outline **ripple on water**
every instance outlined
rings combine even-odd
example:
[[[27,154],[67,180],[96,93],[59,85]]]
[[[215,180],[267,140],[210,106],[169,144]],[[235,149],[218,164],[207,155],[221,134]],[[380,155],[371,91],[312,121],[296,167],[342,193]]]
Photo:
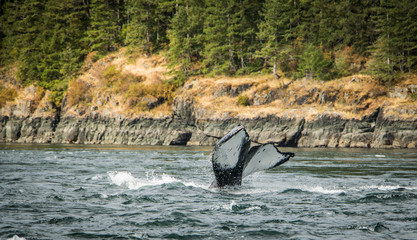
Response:
[[[370,193],[365,195],[367,196],[358,199],[352,202],[365,203],[372,203],[391,202],[399,202],[407,200],[412,200],[417,199],[417,194],[410,193],[404,192],[392,192],[388,193]]]
[[[213,177],[208,150],[198,150],[165,148],[156,150],[147,148],[105,149],[76,146],[83,150],[51,147],[46,151],[42,149],[22,149],[0,152],[1,158],[8,158],[1,163],[0,210],[0,239],[16,238],[39,239],[156,239],[172,238],[177,239],[329,239],[415,239],[417,216],[415,204],[417,199],[415,173],[417,166],[417,153],[411,152],[398,154],[392,151],[376,152],[369,150],[315,150],[293,149],[297,156],[281,167],[246,178],[242,186],[220,189],[208,189]]]

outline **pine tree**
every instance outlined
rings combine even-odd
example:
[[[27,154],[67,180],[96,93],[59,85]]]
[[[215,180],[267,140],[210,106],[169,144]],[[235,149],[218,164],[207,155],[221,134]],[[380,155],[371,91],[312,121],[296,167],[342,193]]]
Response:
[[[375,8],[378,1],[372,0],[362,1],[364,0],[352,0],[350,1],[343,1],[337,5],[338,10],[336,11],[340,18],[338,26],[340,27],[340,36],[337,38],[343,40],[343,45],[348,46],[352,46],[356,52],[362,55],[367,55],[369,46],[375,41],[377,33],[376,34],[375,21],[372,19],[375,14]]]
[[[204,71],[212,71],[215,73],[224,73],[232,71],[235,66],[234,61],[229,62],[231,55],[233,58],[233,51],[231,43],[232,41],[231,36],[228,31],[229,25],[231,21],[231,5],[230,7],[231,0],[224,1],[208,0],[206,2],[206,15],[204,25],[204,47],[202,54],[204,57],[203,63]]]
[[[25,0],[18,3],[16,11],[17,11],[16,22],[13,23],[15,34],[11,36],[12,44],[12,48],[18,51],[19,68],[18,73],[19,79],[24,83],[30,83],[39,80],[41,74],[38,68],[38,64],[42,58],[42,53],[39,47],[41,43],[39,37],[43,30],[42,19],[42,15],[45,5],[45,1],[39,0]]]
[[[393,3],[394,6],[388,14],[391,15],[391,20],[389,25],[391,29],[390,32],[391,32],[390,41],[392,44],[395,53],[392,60],[395,64],[395,67],[402,73],[406,72],[411,72],[412,68],[416,66],[417,62],[417,21],[416,23],[417,15],[417,1],[406,0],[398,3],[396,2]]]
[[[370,64],[370,72],[384,82],[392,82],[400,73],[404,73],[406,70],[410,72],[412,68],[416,65],[417,37],[416,39],[417,30],[417,26],[412,17],[417,15],[417,7],[415,1],[405,1],[399,2],[392,0],[380,1],[376,18],[376,24],[379,35],[376,42],[370,47],[372,54]]]
[[[171,20],[170,29],[168,30],[169,46],[168,54],[170,61],[173,65],[180,65],[185,78],[188,74],[192,67],[192,62],[199,60],[199,53],[203,47],[200,42],[203,26],[203,5],[200,1],[192,0],[183,0],[185,1],[178,2],[175,15]]]
[[[251,16],[257,16],[257,11],[259,4],[255,1],[248,1],[244,0],[238,1],[229,0],[225,1],[206,0],[206,12],[204,26],[204,40],[205,44],[202,53],[204,57],[203,66],[206,72],[221,73],[237,73],[238,70],[245,67],[247,61],[255,50],[251,48],[251,44],[255,44],[256,28],[257,19],[250,19]]]
[[[40,48],[42,49],[42,58],[38,68],[41,73],[41,82],[43,82],[45,87],[50,88],[54,85],[53,81],[61,81],[64,77],[69,77],[77,71],[86,52],[82,45],[81,40],[84,36],[86,28],[86,7],[82,0],[72,0],[66,1],[48,0],[43,16],[43,21],[44,31],[38,36],[41,40]]]
[[[332,61],[326,58],[323,53],[319,48],[312,44],[307,44],[304,49],[303,53],[300,57],[300,62],[298,66],[298,78],[306,77],[310,79],[330,80],[332,76],[331,77]]]
[[[90,20],[90,26],[87,31],[87,38],[85,39],[89,45],[89,50],[93,51],[97,51],[104,52],[109,51],[111,46],[115,43],[118,35],[118,25],[116,24],[118,20],[117,15],[117,7],[115,12],[114,3],[112,0],[92,0],[89,6]]]
[[[235,46],[236,56],[239,63],[239,72],[243,73],[252,71],[252,69],[257,69],[257,63],[253,61],[255,57],[256,50],[258,49],[258,45],[257,36],[259,19],[260,19],[259,13],[262,8],[262,4],[258,1],[250,0],[240,0],[236,7],[236,22],[234,28],[233,26],[236,38]]]
[[[148,52],[152,52],[154,49],[158,49],[166,41],[166,32],[169,21],[168,15],[171,13],[173,5],[173,1],[163,0],[126,0],[126,11],[128,20],[126,34],[126,43],[133,47],[138,47]]]
[[[1,7],[0,24],[1,39],[0,54],[0,65],[6,65],[17,60],[19,56],[19,51],[22,46],[18,46],[18,40],[19,30],[24,30],[24,28],[18,28],[18,25],[22,23],[20,22],[23,17],[23,14],[20,10],[24,1],[23,0],[19,1],[7,1],[3,3]]]
[[[266,60],[271,59],[273,63],[273,73],[276,78],[279,78],[277,71],[278,59],[282,50],[294,40],[296,36],[295,34],[299,23],[298,12],[297,6],[299,6],[296,1],[280,0],[267,0],[264,4],[261,16],[263,19],[260,23],[258,36],[262,43],[261,48],[258,54],[266,59]]]

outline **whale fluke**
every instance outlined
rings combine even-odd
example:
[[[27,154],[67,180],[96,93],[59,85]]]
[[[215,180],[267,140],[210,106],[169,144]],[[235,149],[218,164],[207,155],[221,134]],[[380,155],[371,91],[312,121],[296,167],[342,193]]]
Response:
[[[222,138],[220,140],[215,147],[212,154],[212,164],[215,177],[215,180],[210,187],[220,187],[237,185],[241,185],[242,179],[243,178],[255,172],[263,170],[271,169],[284,163],[294,156],[294,153],[282,153],[271,143],[258,145],[250,148],[251,142],[247,133],[243,126],[237,126]]]

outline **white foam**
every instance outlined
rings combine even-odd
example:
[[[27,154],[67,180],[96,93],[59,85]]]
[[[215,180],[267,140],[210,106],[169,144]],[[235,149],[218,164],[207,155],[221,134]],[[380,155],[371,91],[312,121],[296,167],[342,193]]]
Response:
[[[124,171],[110,171],[108,173],[111,183],[120,186],[135,190],[145,186],[155,186],[164,184],[175,183],[181,183],[187,187],[192,187],[204,189],[208,189],[208,185],[198,184],[193,181],[189,182],[185,182],[178,179],[167,174],[155,175],[154,171],[146,172],[146,176],[143,178],[137,178],[133,176],[130,172]]]
[[[247,211],[259,210],[262,208],[259,206],[252,206],[254,207],[250,207],[245,210]]]
[[[27,240],[23,237],[20,237],[16,235],[15,235],[11,238],[6,239],[9,240]]]
[[[300,188],[302,189],[300,190],[311,192],[317,193],[330,194],[338,194],[346,192],[344,191],[346,190],[338,189],[328,189],[321,187],[323,186],[319,186],[309,187],[305,186]]]
[[[231,204],[226,204],[221,206],[222,209],[229,210],[233,210],[233,206],[237,205],[235,204],[237,203],[233,200],[229,203]]]
[[[359,187],[360,190],[375,189],[377,189],[383,191],[389,191],[402,188],[404,189],[411,190],[417,190],[417,187],[412,187],[408,186],[408,187],[397,185],[368,185],[370,186],[365,186]]]
[[[383,155],[375,155],[375,157],[380,158],[385,158],[387,156]]]
[[[190,187],[199,188],[207,190],[209,190],[209,186],[207,184],[203,185],[204,184],[198,184],[192,181],[190,182],[180,182],[183,183],[185,186]]]
[[[417,190],[417,187],[409,187],[411,186],[406,187],[398,185],[371,185],[367,186],[363,186],[346,188],[341,187],[337,188],[325,188],[321,186],[315,186],[313,187],[305,186],[298,188],[304,191],[319,193],[328,194],[339,194],[348,192],[352,192],[366,190],[374,190],[376,189],[382,191],[390,191],[402,188],[408,190]]]
[[[228,204],[221,205],[220,207],[217,207],[217,209],[221,209],[231,211],[235,210],[233,208],[237,206],[236,202],[234,200],[230,200],[232,201]],[[262,208],[259,206],[252,206],[248,207],[243,207],[241,208],[239,207],[240,210],[238,211],[252,211],[259,210]]]
[[[177,182],[181,182],[179,180],[166,174],[162,174],[161,176],[157,176],[152,172],[146,174],[146,178],[142,179],[140,178],[136,178],[129,172],[125,172],[112,171],[108,172],[108,174],[112,183],[116,185],[125,187],[129,189],[138,189],[145,186],[153,186],[171,183]]]
[[[341,187],[335,188],[325,188],[321,186],[313,186],[315,187],[307,186],[303,186],[299,188],[300,190],[317,193],[330,194],[339,194],[348,192],[352,192],[366,190],[374,190],[376,189],[382,191],[390,191],[402,188],[404,189],[411,190],[417,190],[417,187],[406,187],[398,185],[368,185],[370,186],[365,186],[353,187],[345,188]]]
[[[103,175],[98,175],[100,174],[94,176],[90,179],[93,180],[100,180],[104,178]]]

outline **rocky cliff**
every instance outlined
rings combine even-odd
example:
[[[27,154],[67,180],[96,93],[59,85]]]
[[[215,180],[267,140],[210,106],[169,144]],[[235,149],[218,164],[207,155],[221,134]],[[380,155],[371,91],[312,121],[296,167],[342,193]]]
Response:
[[[34,86],[21,87],[17,98],[0,107],[0,142],[13,143],[57,143],[155,145],[214,145],[221,137],[238,124],[244,125],[255,143],[273,142],[279,146],[302,147],[349,147],[372,148],[417,148],[417,80],[409,80],[392,87],[384,87],[377,84],[368,76],[357,76],[325,82],[302,79],[292,82],[288,80],[279,80],[266,76],[260,76],[236,78],[221,77],[213,78],[192,78],[174,93],[172,102],[167,101],[162,82],[166,80],[165,70],[162,60],[157,58],[141,58],[130,64],[123,60],[124,54],[119,54],[86,66],[85,72],[70,84],[69,89],[61,107],[54,106],[49,100],[49,93]],[[117,82],[120,77],[124,82]]]
[[[416,121],[406,121],[390,120],[384,116],[384,110],[380,109],[360,120],[351,119],[351,120],[328,116],[320,116],[313,120],[307,120],[303,118],[293,118],[293,119],[271,116],[248,119],[239,118],[209,119],[196,119],[192,117],[196,113],[190,113],[188,109],[181,108],[181,103],[177,102],[177,115],[163,118],[138,118],[134,119],[118,118],[109,118],[94,114],[82,117],[62,117],[58,115],[51,117],[24,117],[0,116],[0,142],[29,143],[66,143],[89,144],[119,144],[142,145],[214,145],[221,137],[238,124],[243,124],[255,143],[275,142],[278,146],[301,147],[341,147],[382,148],[417,148],[417,126]]]

